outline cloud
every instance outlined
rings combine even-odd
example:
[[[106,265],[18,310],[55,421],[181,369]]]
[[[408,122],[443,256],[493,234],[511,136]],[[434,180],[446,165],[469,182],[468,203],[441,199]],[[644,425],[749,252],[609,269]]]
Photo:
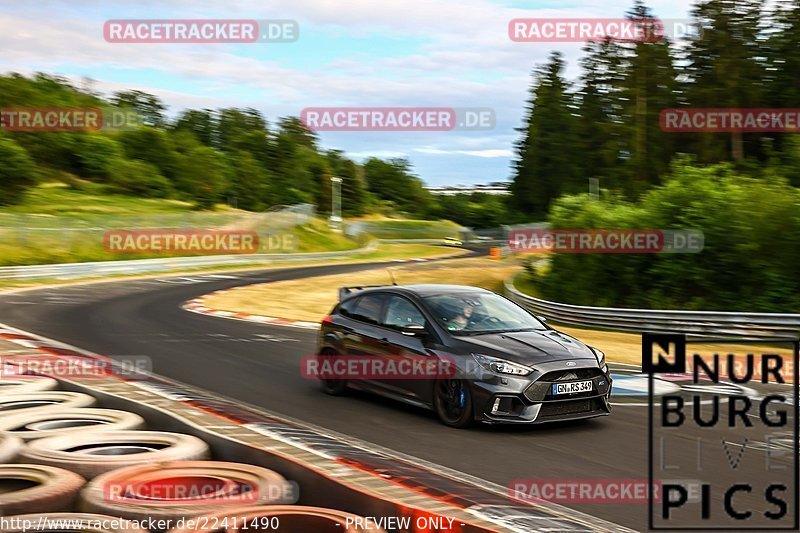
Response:
[[[346,149],[353,157],[381,157],[414,156],[421,161],[447,159],[452,174],[477,173],[476,164],[495,164],[496,172],[503,172],[523,117],[532,68],[544,62],[552,49],[562,49],[568,62],[568,76],[577,76],[581,44],[513,43],[507,37],[507,21],[519,17],[622,17],[634,0],[582,0],[581,5],[521,9],[488,0],[406,0],[402,2],[307,0],[288,3],[284,0],[230,0],[213,6],[204,0],[60,0],[40,0],[34,4],[22,3],[6,5],[0,23],[0,70],[28,73],[38,70],[65,75],[76,81],[86,75],[96,79],[96,89],[108,92],[131,87],[158,95],[175,111],[185,108],[234,106],[259,108],[269,117],[296,115],[305,107],[354,106],[423,106],[490,107],[496,111],[497,128],[490,132],[448,132],[417,135],[402,132],[321,136],[326,146]],[[102,34],[102,21],[113,18],[295,18],[300,24],[300,41],[290,45],[157,45],[105,43]],[[691,0],[648,0],[657,16],[686,17]],[[331,42],[331,50],[318,48]],[[440,166],[434,172],[445,175]]]

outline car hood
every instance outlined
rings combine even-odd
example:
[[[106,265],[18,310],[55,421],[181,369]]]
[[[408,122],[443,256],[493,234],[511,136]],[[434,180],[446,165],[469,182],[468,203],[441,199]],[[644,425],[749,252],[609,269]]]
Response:
[[[554,330],[512,332],[458,337],[467,345],[471,345],[472,352],[501,357],[511,361],[529,365],[551,361],[585,359],[596,362],[596,357],[588,346],[574,338]]]

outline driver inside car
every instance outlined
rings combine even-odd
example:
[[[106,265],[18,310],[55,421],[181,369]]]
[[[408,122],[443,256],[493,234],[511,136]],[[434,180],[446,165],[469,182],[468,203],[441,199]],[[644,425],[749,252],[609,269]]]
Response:
[[[473,312],[473,307],[469,302],[465,302],[458,313],[448,322],[448,329],[453,330],[462,330],[469,325]]]

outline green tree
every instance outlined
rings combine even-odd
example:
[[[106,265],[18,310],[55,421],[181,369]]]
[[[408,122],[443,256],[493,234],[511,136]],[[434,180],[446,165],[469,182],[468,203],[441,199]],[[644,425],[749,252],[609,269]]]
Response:
[[[156,167],[161,175],[172,181],[176,180],[178,160],[174,145],[169,135],[163,130],[152,127],[143,127],[138,129],[121,132],[119,136],[119,141],[123,146],[126,157],[146,162]]]
[[[267,123],[261,113],[253,109],[246,109],[242,110],[233,108],[219,110],[215,131],[216,147],[223,151],[238,150],[244,148],[237,144],[240,138],[247,135],[267,131]]]
[[[123,159],[109,161],[108,168],[108,182],[112,190],[120,193],[146,197],[168,197],[172,190],[171,183],[159,173],[157,168],[153,165],[143,161]]]
[[[109,171],[109,166],[112,162],[123,158],[123,149],[121,145],[107,136],[103,134],[96,133],[83,136],[80,140],[77,150],[78,159],[80,164],[80,174],[88,178],[103,179],[107,178]]]
[[[36,183],[36,168],[34,162],[29,156],[26,150],[11,139],[0,134],[0,182],[0,204],[5,205],[19,203],[24,196],[26,190]]]
[[[554,52],[543,69],[539,70],[531,90],[524,127],[520,130],[523,136],[516,146],[517,155],[511,189],[517,208],[530,218],[539,219],[545,216],[552,201],[565,192],[574,192],[586,183],[580,175],[575,156],[577,141],[575,118],[571,109],[573,102],[568,90],[568,85],[563,76],[564,62],[560,53]]]
[[[264,210],[269,198],[268,183],[269,179],[267,173],[258,162],[250,153],[238,151],[229,154],[227,158],[230,171],[229,180],[229,188],[227,192],[228,197],[235,200],[235,205],[239,208],[254,211]]]
[[[674,153],[674,134],[663,132],[660,126],[660,113],[663,109],[676,107],[678,88],[669,39],[665,37],[661,39],[647,39],[628,45],[629,50],[624,65],[622,84],[624,88],[620,95],[623,121],[629,125],[630,138],[628,143],[631,151],[629,180],[624,189],[631,196],[636,196],[651,186],[659,184],[663,175],[669,171],[670,162]],[[636,0],[633,9],[627,14],[627,18],[640,21],[646,34],[657,35],[655,16],[640,0]]]
[[[111,100],[112,105],[116,107],[133,109],[141,116],[145,125],[160,128],[164,127],[166,123],[166,117],[165,115],[166,107],[157,96],[137,90],[129,90],[115,93]]]
[[[764,102],[765,89],[764,85],[765,73],[762,57],[768,53],[759,38],[763,4],[763,0],[709,0],[695,5],[692,15],[701,30],[689,44],[685,59],[686,97],[691,107],[708,108],[716,107],[731,108],[745,108],[760,107]],[[761,155],[761,142],[757,134],[745,135],[739,131],[730,134],[702,133],[693,134],[693,150],[702,162],[715,162],[729,159],[740,160],[748,154]]]
[[[583,176],[600,179],[601,186],[611,188],[624,188],[628,180],[630,169],[624,167],[632,149],[629,137],[629,127],[623,122],[624,102],[621,95],[623,75],[623,52],[620,45],[610,39],[588,43],[583,50],[586,55],[581,59],[582,73],[580,79],[580,88],[577,93],[578,103],[577,135],[578,141],[576,153]]]
[[[223,199],[223,195],[229,188],[228,178],[230,175],[230,171],[223,156],[214,149],[203,146],[199,146],[191,149],[185,154],[178,155],[178,169],[175,182],[178,188],[194,200],[200,209],[210,208]]]
[[[216,122],[212,111],[208,109],[200,110],[189,109],[182,112],[178,117],[174,124],[173,129],[177,131],[187,131],[193,134],[199,142],[206,146],[211,147],[214,143]]]
[[[400,211],[419,216],[424,216],[428,214],[432,206],[431,194],[424,188],[422,181],[411,173],[411,164],[407,159],[397,158],[386,161],[375,158],[369,158],[364,165],[364,172],[369,191],[379,198],[392,204]]]

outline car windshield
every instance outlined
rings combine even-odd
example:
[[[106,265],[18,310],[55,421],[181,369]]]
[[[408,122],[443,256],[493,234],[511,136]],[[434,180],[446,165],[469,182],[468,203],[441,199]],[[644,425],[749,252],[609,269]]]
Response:
[[[486,293],[442,294],[423,298],[428,308],[439,323],[454,335],[470,335],[519,331],[542,330],[547,329],[545,325],[523,309],[503,297],[488,292]]]

